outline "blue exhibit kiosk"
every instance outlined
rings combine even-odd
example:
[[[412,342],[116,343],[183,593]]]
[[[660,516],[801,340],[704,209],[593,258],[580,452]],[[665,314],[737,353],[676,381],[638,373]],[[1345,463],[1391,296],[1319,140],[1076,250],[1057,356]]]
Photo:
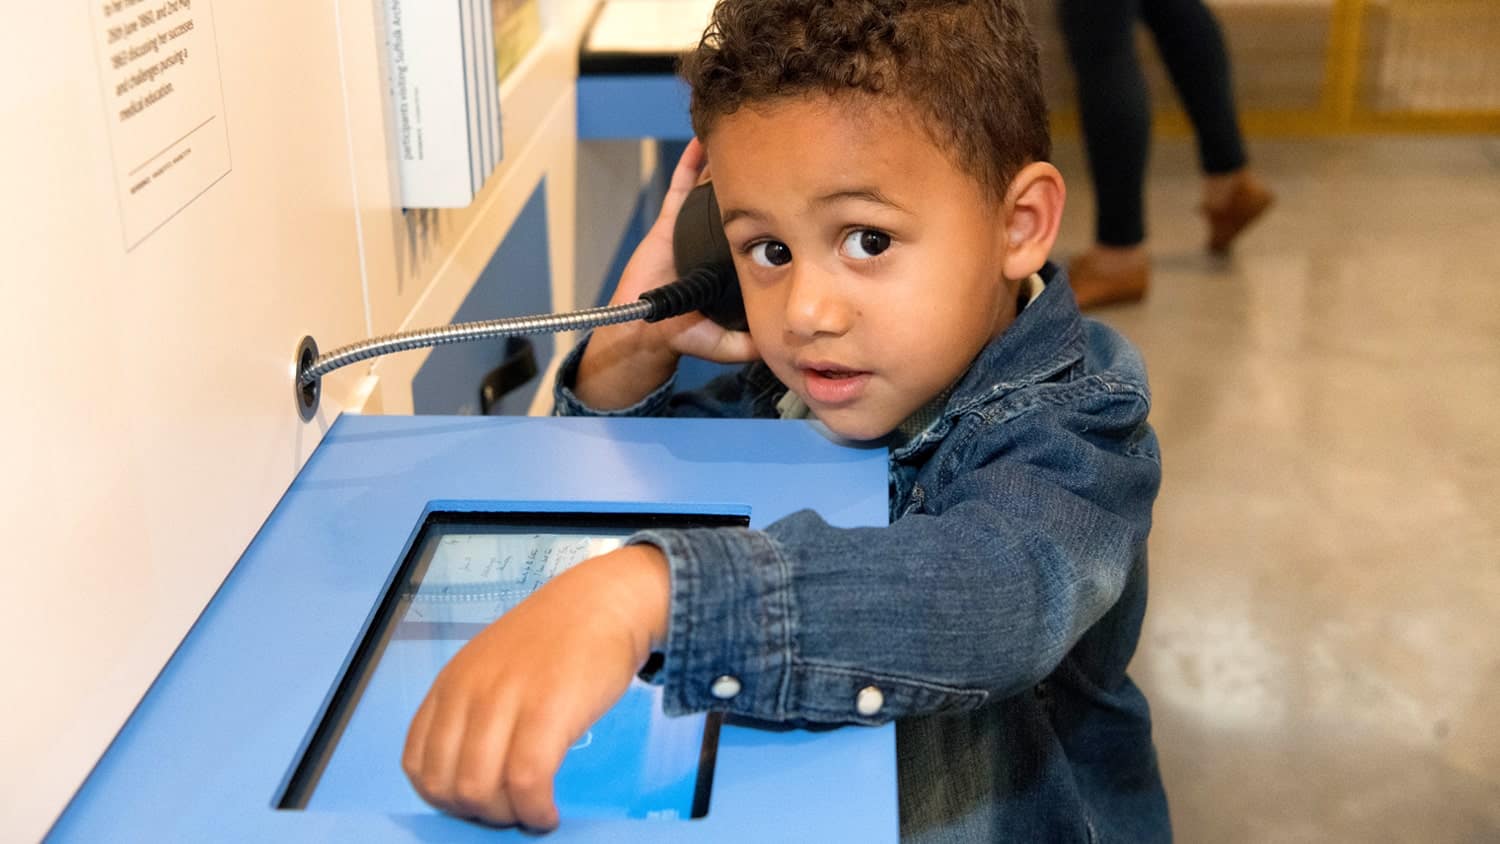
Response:
[[[338,419],[54,828],[51,841],[477,841],[524,837],[438,814],[416,797],[399,767],[406,726],[440,667],[465,641],[555,571],[619,544],[632,531],[649,525],[765,525],[797,509],[814,508],[833,524],[854,527],[886,523],[886,451],[835,444],[813,423],[766,420],[592,419],[343,415]],[[665,718],[655,688],[639,683],[570,750],[556,783],[562,824],[549,841],[897,840],[894,728],[850,727],[813,731],[757,727],[714,715]]]

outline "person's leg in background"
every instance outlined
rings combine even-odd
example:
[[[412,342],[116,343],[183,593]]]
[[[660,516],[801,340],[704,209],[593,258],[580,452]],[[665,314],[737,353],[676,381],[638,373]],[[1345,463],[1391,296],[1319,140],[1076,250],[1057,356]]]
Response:
[[[1274,197],[1250,170],[1234,104],[1229,57],[1219,25],[1202,0],[1141,0],[1140,12],[1157,45],[1160,54],[1195,131],[1201,166],[1205,177],[1202,209],[1210,225],[1208,245],[1213,252],[1226,252],[1235,237],[1269,207]]]
[[[1203,209],[1210,225],[1209,249],[1225,252],[1235,237],[1269,207],[1273,196],[1249,171],[1232,98],[1228,58],[1217,22],[1200,0],[1059,0],[1060,22],[1077,82],[1080,118],[1096,199],[1096,245],[1070,262],[1070,278],[1081,307],[1140,300],[1147,292],[1150,259],[1145,247],[1144,182],[1150,142],[1150,106],[1148,89],[1135,51],[1134,20],[1139,13],[1152,32],[1197,134],[1205,177]]]
[[[1144,181],[1149,152],[1151,121],[1149,94],[1133,43],[1137,0],[1059,0],[1059,19],[1077,84],[1079,112],[1089,169],[1095,189],[1096,245],[1070,262],[1070,280],[1081,307],[1141,299],[1147,290],[1150,264],[1144,244]]]

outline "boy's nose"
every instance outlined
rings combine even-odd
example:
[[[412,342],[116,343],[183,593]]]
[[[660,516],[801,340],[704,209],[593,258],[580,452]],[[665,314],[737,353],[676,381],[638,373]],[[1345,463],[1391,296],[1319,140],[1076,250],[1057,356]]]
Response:
[[[852,323],[853,310],[840,290],[836,278],[830,274],[804,264],[794,272],[787,297],[785,325],[788,333],[808,338],[820,335],[842,335],[848,331]]]

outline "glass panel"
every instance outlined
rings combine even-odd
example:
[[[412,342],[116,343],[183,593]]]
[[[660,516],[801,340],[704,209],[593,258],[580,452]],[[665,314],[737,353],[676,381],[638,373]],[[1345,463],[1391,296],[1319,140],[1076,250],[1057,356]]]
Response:
[[[532,513],[528,514],[437,514],[428,521],[335,696],[292,780],[281,807],[320,810],[373,810],[396,813],[433,812],[410,786],[399,764],[408,724],[441,668],[468,640],[556,574],[581,561],[619,547],[627,536],[649,525],[699,526],[747,523],[744,517]],[[719,722],[700,716],[667,719],[661,712],[660,689],[636,680],[619,703],[589,730],[569,752],[557,776],[555,795],[563,817],[675,819],[705,814]]]
[[[1401,114],[1500,113],[1500,53],[1493,48],[1500,40],[1500,5],[1493,0],[1389,0],[1364,4],[1362,64],[1362,105],[1373,112]]]

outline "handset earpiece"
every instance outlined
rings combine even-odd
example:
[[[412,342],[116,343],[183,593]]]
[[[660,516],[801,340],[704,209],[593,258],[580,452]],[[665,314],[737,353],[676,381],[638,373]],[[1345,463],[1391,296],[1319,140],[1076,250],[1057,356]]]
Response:
[[[748,327],[744,306],[734,268],[731,248],[724,234],[718,204],[710,181],[695,187],[686,198],[677,217],[673,238],[675,268],[681,277],[699,268],[708,267],[728,280],[723,293],[700,310],[719,325],[732,330],[747,331]]]

